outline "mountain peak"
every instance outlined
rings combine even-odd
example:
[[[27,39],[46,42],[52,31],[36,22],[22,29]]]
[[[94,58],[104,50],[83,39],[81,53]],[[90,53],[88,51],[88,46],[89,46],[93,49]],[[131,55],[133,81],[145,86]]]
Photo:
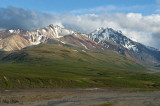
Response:
[[[100,27],[102,28],[99,28],[90,34],[91,36],[89,37],[93,39],[91,40],[97,41],[99,43],[103,42],[105,40],[109,40],[126,48],[127,49],[135,51],[133,52],[138,52],[138,49],[136,45],[136,42],[133,41],[125,36],[121,31],[117,31],[111,28],[106,28]],[[105,43],[104,45],[106,45]]]
[[[52,27],[57,28],[55,27],[59,28],[63,28],[62,27],[58,25],[51,24],[47,27],[51,27],[54,28]]]

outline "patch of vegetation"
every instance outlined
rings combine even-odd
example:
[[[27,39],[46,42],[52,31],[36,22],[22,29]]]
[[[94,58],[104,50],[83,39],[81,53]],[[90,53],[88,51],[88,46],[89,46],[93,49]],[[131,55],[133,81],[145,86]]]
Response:
[[[41,46],[31,47],[20,51],[14,52],[7,54],[1,58],[0,65],[0,89],[11,88],[43,88],[52,87],[56,88],[83,87],[111,87],[128,88],[159,89],[160,87],[160,76],[153,74],[149,74],[145,72],[146,68],[126,57],[115,52],[107,50],[108,51],[89,51],[85,52],[79,49],[75,50],[75,48],[69,48],[60,46],[46,45],[39,45]]]

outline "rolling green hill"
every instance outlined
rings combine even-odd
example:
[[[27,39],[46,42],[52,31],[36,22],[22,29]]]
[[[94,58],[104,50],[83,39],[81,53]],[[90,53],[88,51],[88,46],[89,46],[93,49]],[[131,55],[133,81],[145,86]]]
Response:
[[[1,53],[0,66],[0,89],[11,88],[37,88],[50,87],[61,88],[66,87],[64,88],[73,87],[109,87],[132,88],[160,88],[160,75],[148,74],[145,72],[146,68],[132,60],[114,51],[107,50],[97,51],[83,50],[79,49],[53,45],[40,45],[38,46],[34,46],[18,51],[10,52],[6,52]]]

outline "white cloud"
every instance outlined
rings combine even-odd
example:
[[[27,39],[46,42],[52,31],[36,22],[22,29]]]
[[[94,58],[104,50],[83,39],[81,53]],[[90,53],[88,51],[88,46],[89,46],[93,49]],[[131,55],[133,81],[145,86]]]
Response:
[[[156,14],[158,15],[143,16],[142,14],[138,13],[130,13],[126,14],[119,13],[115,14],[103,14],[99,15],[93,14],[89,14],[77,16],[73,15],[69,15],[62,18],[61,19],[62,24],[66,27],[72,29],[82,32],[84,32],[89,33],[96,29],[100,27],[110,27],[116,30],[122,30],[123,33],[127,36],[144,44],[158,48],[160,48],[160,39],[156,39],[159,38],[160,38],[160,15]]]
[[[158,48],[160,48],[160,15],[156,14],[145,16],[139,13],[127,13],[129,14],[118,13],[94,14],[74,15],[69,14],[59,15],[59,16],[54,14],[46,13],[42,13],[34,11],[26,10],[18,8],[10,7],[6,8],[0,8],[0,29],[16,29],[20,28],[21,29],[30,30],[46,26],[50,24],[58,25],[63,26],[67,28],[75,30],[80,32],[89,33],[100,27],[108,27],[112,28],[116,30],[120,30],[127,36],[144,44]],[[97,11],[101,10],[102,9],[97,9]]]

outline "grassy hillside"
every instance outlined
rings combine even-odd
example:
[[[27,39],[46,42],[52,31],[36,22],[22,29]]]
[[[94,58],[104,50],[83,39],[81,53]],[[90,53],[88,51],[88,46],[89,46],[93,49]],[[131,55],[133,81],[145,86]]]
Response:
[[[1,59],[0,66],[0,89],[9,88],[21,88],[52,87],[56,87],[60,88],[65,87],[112,87],[133,88],[160,88],[160,76],[158,75],[149,74],[145,73],[146,69],[142,66],[127,58],[121,55],[116,52],[110,51],[83,51],[79,49],[77,50],[73,48],[69,48],[60,46],[46,45],[40,45],[42,46],[31,47],[24,50],[19,51],[11,53],[8,53],[5,57],[3,52],[3,55]]]

